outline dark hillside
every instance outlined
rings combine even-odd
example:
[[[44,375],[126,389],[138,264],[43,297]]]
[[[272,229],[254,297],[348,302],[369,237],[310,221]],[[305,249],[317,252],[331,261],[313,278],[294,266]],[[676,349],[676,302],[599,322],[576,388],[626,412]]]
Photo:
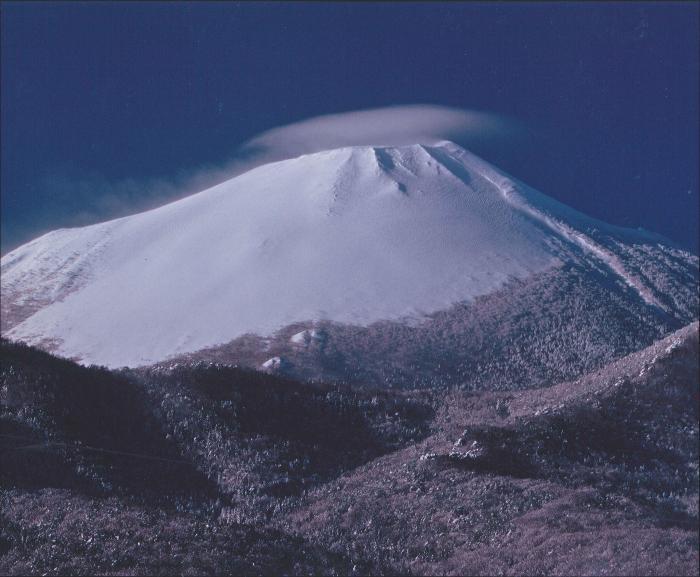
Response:
[[[298,494],[368,460],[425,437],[433,412],[427,396],[353,390],[348,387],[301,383],[253,371],[201,363],[169,369],[112,372],[98,367],[83,367],[22,344],[1,341],[0,488],[3,528],[0,537],[0,571],[4,574],[44,573],[50,568],[59,573],[123,572],[141,574],[182,572],[250,574],[289,573],[348,574],[353,566],[369,568],[359,557],[350,562],[344,555],[329,554],[303,540],[249,525],[265,523],[274,511],[291,505]],[[381,571],[381,563],[375,563],[373,572]]]
[[[2,341],[0,469],[0,574],[430,574],[695,575],[698,561],[698,323],[576,380],[545,388],[502,392],[370,390],[343,385],[309,383],[235,367],[200,362],[112,372],[96,367],[83,367],[22,345]]]

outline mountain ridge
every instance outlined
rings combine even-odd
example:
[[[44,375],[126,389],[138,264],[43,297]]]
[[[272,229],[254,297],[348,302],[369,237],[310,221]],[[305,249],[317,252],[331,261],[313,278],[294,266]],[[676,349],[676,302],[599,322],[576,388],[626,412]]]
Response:
[[[78,365],[27,346],[0,339],[3,361],[0,371],[0,518],[0,570],[8,574],[124,572],[135,574],[199,572],[226,573],[402,574],[489,575],[555,574],[694,575],[698,567],[698,322],[694,322],[641,350],[575,380],[533,390],[496,392],[364,390],[343,385],[303,383],[259,372],[206,363],[113,371]]]

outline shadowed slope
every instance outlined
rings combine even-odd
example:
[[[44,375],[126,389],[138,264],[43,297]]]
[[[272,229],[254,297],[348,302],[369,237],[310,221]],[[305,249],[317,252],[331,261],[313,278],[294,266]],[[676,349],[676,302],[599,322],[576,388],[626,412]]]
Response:
[[[576,381],[542,389],[512,393],[454,394],[447,397],[433,424],[436,433],[421,443],[381,458],[340,477],[335,483],[312,490],[301,508],[277,519],[278,526],[301,533],[336,551],[363,551],[394,564],[396,571],[423,574],[554,574],[695,575],[698,561],[698,327],[696,323],[643,350]]]

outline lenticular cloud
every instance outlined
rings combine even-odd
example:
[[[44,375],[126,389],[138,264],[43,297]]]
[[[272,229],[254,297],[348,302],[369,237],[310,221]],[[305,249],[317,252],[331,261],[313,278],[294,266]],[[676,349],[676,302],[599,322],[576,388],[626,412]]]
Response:
[[[316,117],[267,131],[250,140],[242,147],[241,152],[255,158],[258,154],[266,161],[278,160],[335,148],[364,145],[391,146],[400,146],[419,143],[432,144],[444,140],[457,141],[464,145],[513,136],[519,130],[515,122],[494,114],[432,105],[407,105],[334,114]]]

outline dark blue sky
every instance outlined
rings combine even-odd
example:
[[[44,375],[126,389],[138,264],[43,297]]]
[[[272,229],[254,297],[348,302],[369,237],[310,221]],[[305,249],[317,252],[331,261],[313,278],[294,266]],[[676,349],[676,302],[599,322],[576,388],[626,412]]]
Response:
[[[502,144],[474,151],[554,198],[611,223],[657,231],[698,252],[698,3],[409,3],[405,4],[285,3],[2,3],[2,247],[4,252],[48,229],[96,221],[144,205],[137,200],[144,183],[174,182],[201,166],[226,163],[240,144],[263,130],[316,115],[399,104],[423,103],[489,111],[523,120],[530,130],[527,146]]]

